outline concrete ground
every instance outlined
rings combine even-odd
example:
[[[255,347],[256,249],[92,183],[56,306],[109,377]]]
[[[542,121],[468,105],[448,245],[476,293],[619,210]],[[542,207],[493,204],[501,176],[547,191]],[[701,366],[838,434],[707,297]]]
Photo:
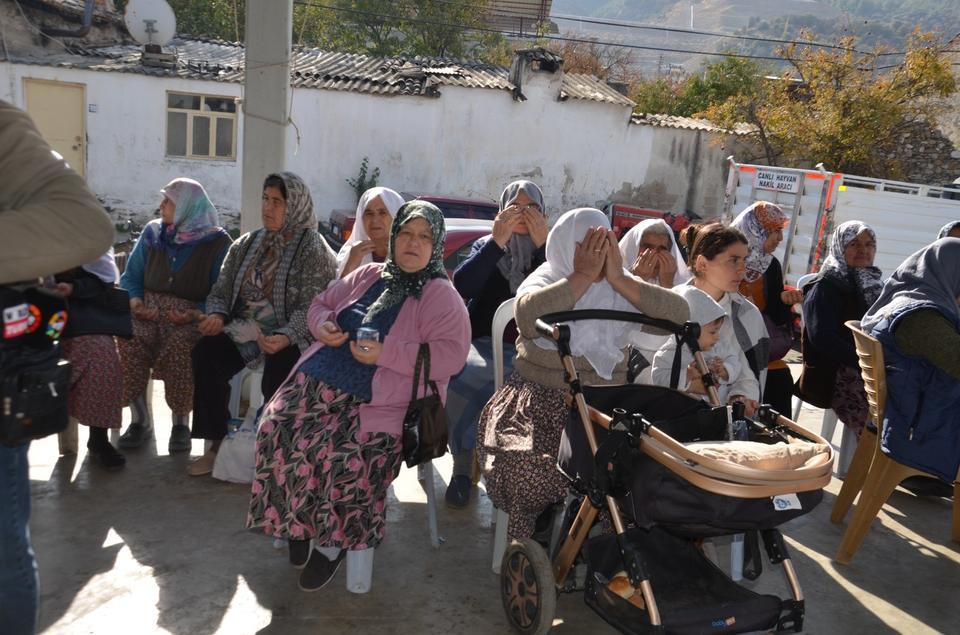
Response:
[[[82,430],[79,456],[59,457],[55,437],[36,442],[30,451],[33,500],[32,532],[41,576],[40,632],[53,634],[170,633],[178,635],[269,633],[501,633],[509,631],[499,600],[498,579],[491,571],[491,506],[482,489],[465,511],[440,507],[440,530],[446,541],[438,550],[430,547],[425,500],[414,470],[404,469],[393,487],[389,504],[387,538],[376,554],[372,592],[362,596],[345,590],[345,566],[327,588],[310,595],[297,589],[297,574],[286,562],[286,549],[274,549],[272,540],[243,528],[250,487],[185,475],[188,456],[166,454],[171,417],[162,399],[162,384],[153,384],[157,442],[128,453],[126,470],[108,474],[89,462],[85,453],[86,430]],[[951,503],[945,499],[920,499],[900,489],[890,498],[850,567],[831,562],[845,527],[829,523],[829,514],[840,483],[832,481],[819,508],[783,526],[807,600],[806,633],[957,633],[960,628],[960,546],[949,541]],[[574,594],[561,596],[554,630],[559,634],[614,632]],[[768,568],[753,587],[787,596],[779,571]],[[821,410],[804,408],[799,422],[819,432]],[[441,497],[452,465],[447,456],[438,463],[437,492]],[[203,451],[195,441],[192,457]]]

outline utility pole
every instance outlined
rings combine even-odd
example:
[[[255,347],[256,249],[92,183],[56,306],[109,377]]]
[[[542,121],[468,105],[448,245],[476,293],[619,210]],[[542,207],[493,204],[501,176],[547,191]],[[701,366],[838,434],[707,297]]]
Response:
[[[291,90],[290,83],[290,59],[292,43],[292,0],[246,0],[245,69],[243,115],[241,231],[248,232],[261,226],[261,201],[263,180],[268,174],[284,170],[286,163],[286,140]]]

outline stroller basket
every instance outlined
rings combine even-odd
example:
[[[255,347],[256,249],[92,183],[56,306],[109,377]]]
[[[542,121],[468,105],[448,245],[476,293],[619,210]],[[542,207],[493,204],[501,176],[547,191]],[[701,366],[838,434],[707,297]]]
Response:
[[[628,479],[618,500],[624,513],[640,527],[662,526],[677,534],[700,538],[774,527],[810,511],[822,500],[822,481],[830,481],[829,462],[813,467],[813,478],[798,477],[795,470],[757,470],[705,458],[684,449],[680,442],[723,440],[726,433],[727,408],[712,408],[700,400],[664,387],[629,385],[583,388],[585,398],[590,405],[591,417],[602,419],[614,406],[641,414],[654,425],[648,432],[665,436],[668,441],[653,448],[642,447],[657,441],[644,435],[641,445],[642,452],[635,452],[623,471]],[[582,486],[592,482],[596,463],[587,440],[582,422],[574,414],[568,421],[562,437],[558,465],[575,484]],[[780,435],[771,435],[761,426],[752,426],[750,440],[769,443],[781,440]],[[798,500],[785,507],[776,505],[779,495],[795,494]],[[595,431],[597,441],[602,447],[608,437],[608,431],[601,427]],[[691,475],[700,482],[690,482]]]
[[[621,539],[627,540],[643,555],[663,619],[662,628],[671,634],[728,633],[765,630],[776,627],[783,607],[779,597],[758,594],[735,583],[705,557],[692,542],[675,537],[660,529],[654,528],[649,531],[638,529],[628,531]],[[604,535],[586,542],[587,576],[584,601],[610,624],[622,632],[636,635],[659,632],[650,625],[648,612],[609,590],[607,582],[624,569],[615,535]]]

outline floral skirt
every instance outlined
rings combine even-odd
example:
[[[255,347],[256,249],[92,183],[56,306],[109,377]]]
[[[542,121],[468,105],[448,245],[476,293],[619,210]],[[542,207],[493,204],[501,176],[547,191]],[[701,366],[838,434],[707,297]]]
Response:
[[[831,404],[838,418],[859,437],[868,421],[869,417],[869,408],[864,385],[859,368],[841,366],[837,373],[834,393]]]
[[[276,537],[299,540],[315,539],[315,546],[357,550],[378,546],[384,537],[386,496],[389,486],[399,473],[402,457],[399,437],[385,433],[365,433],[360,430],[359,411],[361,400],[300,372],[283,384],[266,407],[261,417],[256,448],[256,468],[247,526],[264,528],[265,533]]]
[[[87,335],[66,339],[62,343],[63,356],[72,363],[70,390],[68,397],[68,411],[79,423],[91,427],[114,429],[121,427],[123,402],[122,397],[122,370],[116,342],[111,335]]]
[[[483,470],[487,492],[494,505],[509,514],[508,535],[512,538],[528,537],[533,534],[537,517],[547,507],[564,498],[570,482],[558,469],[557,460],[561,436],[570,411],[564,401],[565,390],[549,388],[523,378],[515,371],[489,401],[482,412],[478,424],[478,459]]]

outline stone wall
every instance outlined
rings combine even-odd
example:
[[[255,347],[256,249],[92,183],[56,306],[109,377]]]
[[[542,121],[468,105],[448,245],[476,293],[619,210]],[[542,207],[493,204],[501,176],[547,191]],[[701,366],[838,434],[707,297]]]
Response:
[[[899,165],[902,180],[915,183],[938,185],[952,182],[960,177],[960,152],[940,128],[926,123],[917,123],[910,126],[899,138],[888,158],[892,159]]]

